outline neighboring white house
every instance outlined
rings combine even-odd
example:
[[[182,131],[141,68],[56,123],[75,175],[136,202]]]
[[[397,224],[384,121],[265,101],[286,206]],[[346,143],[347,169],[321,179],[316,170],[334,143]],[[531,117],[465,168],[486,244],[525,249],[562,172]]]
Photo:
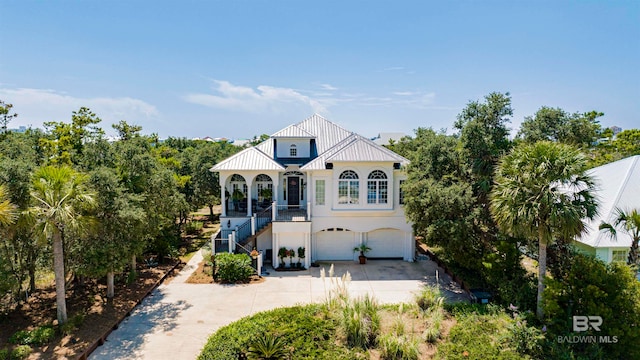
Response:
[[[594,219],[587,222],[587,231],[573,243],[581,250],[595,256],[608,263],[614,261],[626,262],[632,240],[631,236],[621,229],[617,227],[617,235],[614,239],[606,232],[597,230],[602,221],[613,224],[616,217],[616,207],[626,211],[636,208],[640,208],[640,154],[592,169],[589,173],[595,178],[598,187],[597,196],[600,202],[599,213]]]
[[[316,114],[302,122],[286,127],[255,147],[248,148],[215,165],[210,171],[218,172],[222,192],[221,243],[232,234],[237,242],[270,254],[274,265],[278,262],[277,251],[282,247],[289,249],[305,248],[306,256],[302,261],[307,268],[312,261],[331,260],[356,260],[358,255],[352,249],[365,242],[372,250],[366,255],[371,258],[395,258],[413,261],[415,248],[412,226],[406,220],[403,208],[403,196],[399,186],[407,177],[402,167],[408,164],[408,160],[368,139],[347,130]],[[236,245],[232,241],[230,248]]]

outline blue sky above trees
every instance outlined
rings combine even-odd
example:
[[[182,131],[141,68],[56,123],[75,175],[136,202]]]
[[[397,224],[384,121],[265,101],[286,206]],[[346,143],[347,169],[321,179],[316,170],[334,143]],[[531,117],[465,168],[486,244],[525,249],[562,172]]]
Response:
[[[218,136],[242,138],[275,131],[317,112],[352,130],[371,137],[382,131],[412,132],[416,127],[451,128],[456,116],[470,100],[479,100],[492,91],[511,92],[514,111],[512,129],[543,105],[562,108],[569,112],[597,110],[605,113],[602,125],[638,128],[640,108],[640,1],[625,1],[537,1],[533,2],[488,1],[425,2],[419,1],[382,2],[362,1],[226,1],[136,2],[4,1],[0,6],[0,99],[12,104],[19,115],[9,126],[41,126],[43,121],[70,121],[72,111],[87,105],[104,120],[103,128],[122,119],[143,126],[145,133],[157,132],[160,136]]]

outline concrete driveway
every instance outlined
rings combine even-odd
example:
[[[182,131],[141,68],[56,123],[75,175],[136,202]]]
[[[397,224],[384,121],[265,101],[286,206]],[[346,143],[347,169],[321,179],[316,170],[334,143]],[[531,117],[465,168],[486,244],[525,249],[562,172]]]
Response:
[[[269,274],[263,283],[247,285],[190,284],[184,283],[203,258],[198,252],[172,282],[159,286],[108,338],[106,342],[90,356],[90,360],[137,359],[154,359],[191,360],[197,357],[211,333],[219,328],[243,317],[262,311],[285,306],[322,301],[331,287],[329,280],[323,281],[319,270],[324,267],[328,277],[330,263],[321,263],[320,267],[298,272],[277,272],[269,267]],[[349,261],[333,263],[335,275],[340,276],[348,271],[351,276],[349,292],[353,297],[367,293],[373,296],[381,303],[395,303],[411,301],[413,294],[426,284],[435,284],[437,266],[433,261],[425,260],[409,263],[397,260],[370,260],[365,266]],[[439,268],[439,283],[449,301],[467,301],[469,297]]]

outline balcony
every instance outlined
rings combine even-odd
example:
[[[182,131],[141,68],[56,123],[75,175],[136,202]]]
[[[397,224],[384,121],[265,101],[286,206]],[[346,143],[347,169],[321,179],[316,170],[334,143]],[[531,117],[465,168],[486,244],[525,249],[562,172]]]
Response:
[[[274,208],[273,221],[284,222],[301,222],[310,220],[310,212],[309,203],[303,205],[276,205]]]

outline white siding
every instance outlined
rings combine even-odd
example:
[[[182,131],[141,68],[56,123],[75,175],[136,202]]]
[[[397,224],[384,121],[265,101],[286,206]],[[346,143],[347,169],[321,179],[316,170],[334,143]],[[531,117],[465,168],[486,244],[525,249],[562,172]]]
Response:
[[[310,139],[276,139],[277,143],[276,145],[278,158],[287,158],[291,157],[290,152],[291,145],[296,145],[297,154],[298,155],[294,157],[302,158],[306,158],[310,157]]]

